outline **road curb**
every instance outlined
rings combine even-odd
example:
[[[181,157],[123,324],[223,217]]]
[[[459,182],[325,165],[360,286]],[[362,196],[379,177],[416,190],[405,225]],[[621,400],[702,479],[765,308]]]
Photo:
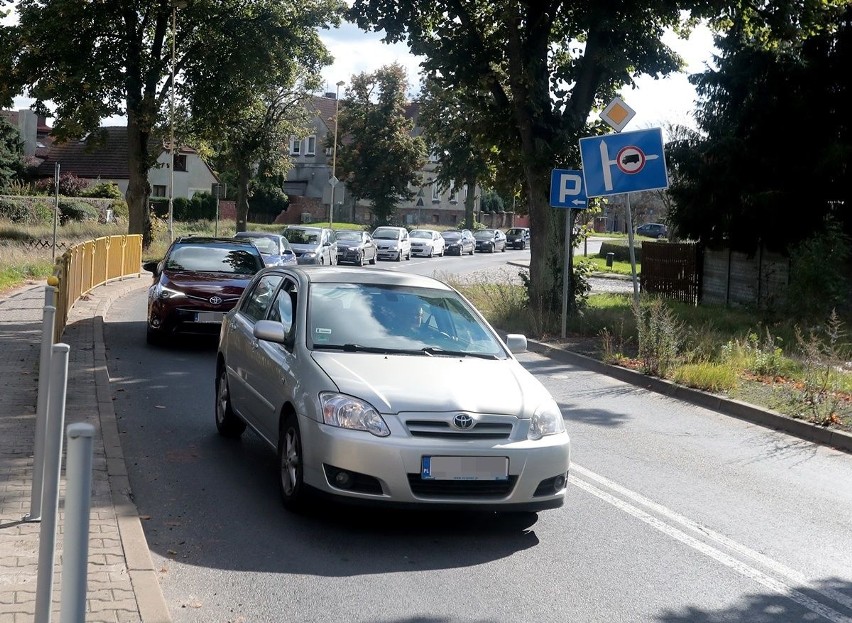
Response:
[[[162,592],[138,512],[133,500],[124,457],[121,445],[110,385],[104,337],[104,318],[113,302],[132,291],[147,286],[148,282],[136,276],[109,283],[113,287],[97,305],[93,319],[94,371],[98,410],[106,458],[108,479],[118,524],[119,536],[142,623],[173,623]]]
[[[791,418],[774,411],[757,407],[747,403],[679,385],[667,380],[647,376],[636,371],[608,364],[590,357],[576,353],[544,343],[528,339],[528,350],[561,362],[579,366],[643,388],[700,406],[809,441],[832,447],[839,450],[852,453],[852,434],[812,424],[804,421]]]

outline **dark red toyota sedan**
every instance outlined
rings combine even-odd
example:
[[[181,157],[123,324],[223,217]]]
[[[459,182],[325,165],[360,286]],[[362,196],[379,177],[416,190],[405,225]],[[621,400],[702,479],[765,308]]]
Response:
[[[218,334],[224,313],[234,307],[252,276],[265,266],[260,251],[248,240],[191,236],[178,238],[172,243],[163,260],[145,262],[142,267],[153,273],[153,282],[148,291],[147,340],[149,344],[157,344],[177,333]]]

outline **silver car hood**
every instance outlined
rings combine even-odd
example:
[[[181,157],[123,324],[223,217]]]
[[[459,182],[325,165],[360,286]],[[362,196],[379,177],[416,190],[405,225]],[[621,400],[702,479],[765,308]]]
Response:
[[[550,398],[543,386],[514,359],[488,360],[472,357],[465,358],[436,356],[389,355],[365,353],[315,352],[311,353],[317,364],[326,372],[341,392],[367,401],[382,413],[463,411],[475,413],[505,414],[528,418],[543,401]]]

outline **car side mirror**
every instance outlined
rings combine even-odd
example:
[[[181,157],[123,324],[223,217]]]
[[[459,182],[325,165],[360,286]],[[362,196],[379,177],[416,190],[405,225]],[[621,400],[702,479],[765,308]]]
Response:
[[[160,261],[156,260],[151,260],[143,263],[142,268],[156,275],[158,272],[158,268]]]

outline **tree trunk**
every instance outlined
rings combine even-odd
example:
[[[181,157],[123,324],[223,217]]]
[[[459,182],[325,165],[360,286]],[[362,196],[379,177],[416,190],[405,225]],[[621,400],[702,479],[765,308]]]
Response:
[[[248,202],[249,186],[251,178],[251,172],[248,166],[241,164],[238,169],[238,175],[236,199],[236,232],[246,231],[249,206]]]
[[[126,197],[129,213],[128,234],[142,234],[142,244],[144,249],[148,249],[152,241],[152,232],[148,202],[150,194],[150,187],[148,179],[149,160],[148,147],[149,131],[141,127],[138,121],[138,115],[128,107],[128,122],[127,126],[129,181]]]
[[[468,190],[466,194],[464,203],[465,209],[465,219],[464,228],[473,231],[474,227],[474,210],[477,186],[475,181],[468,180],[466,183]]]
[[[549,176],[549,170],[537,170],[532,166],[524,168],[526,172],[531,234],[530,287],[529,297],[532,308],[540,312],[553,311],[559,298],[556,291],[558,285],[555,271],[559,269],[562,245],[561,237],[557,233],[554,211],[549,202],[549,184],[545,183]]]

